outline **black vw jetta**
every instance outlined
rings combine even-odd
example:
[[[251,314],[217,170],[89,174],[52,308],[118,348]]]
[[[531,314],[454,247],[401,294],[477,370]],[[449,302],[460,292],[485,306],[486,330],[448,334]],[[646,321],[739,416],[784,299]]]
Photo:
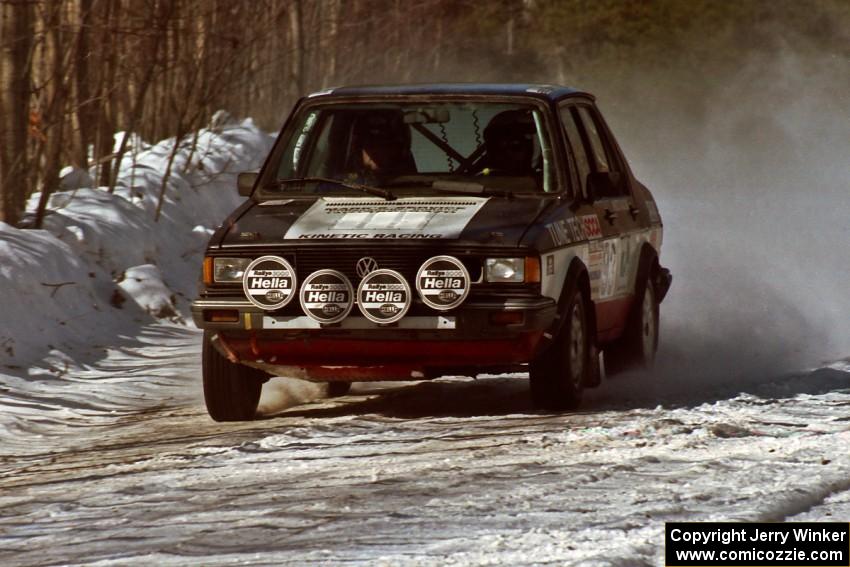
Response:
[[[352,381],[416,379],[527,369],[534,403],[545,409],[571,409],[580,403],[583,389],[600,383],[599,351],[608,374],[651,365],[658,345],[659,305],[671,283],[670,272],[659,265],[662,221],[649,190],[636,180],[589,93],[550,85],[439,84],[337,88],[307,96],[297,103],[260,172],[239,174],[238,193],[249,198],[212,235],[204,262],[200,297],[192,304],[195,323],[204,330],[203,379],[207,408],[215,421],[252,419],[264,380],[275,374],[329,383],[330,394],[344,394]]]

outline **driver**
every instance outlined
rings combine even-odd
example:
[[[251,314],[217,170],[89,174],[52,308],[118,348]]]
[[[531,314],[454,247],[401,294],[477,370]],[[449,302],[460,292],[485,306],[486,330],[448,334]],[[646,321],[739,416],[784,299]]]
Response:
[[[400,111],[386,109],[384,110],[372,110],[356,118],[352,131],[351,158],[355,175],[364,179],[392,177],[417,171],[411,152],[411,136],[409,128],[403,121],[403,117]]]
[[[486,152],[484,175],[533,176],[534,137],[536,133],[536,127],[531,110],[516,109],[501,112],[491,119],[484,131],[484,139]]]

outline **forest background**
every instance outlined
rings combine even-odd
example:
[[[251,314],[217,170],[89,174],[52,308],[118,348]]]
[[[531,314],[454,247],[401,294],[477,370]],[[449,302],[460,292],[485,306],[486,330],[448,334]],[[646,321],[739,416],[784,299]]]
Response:
[[[252,116],[264,129],[277,130],[299,96],[334,85],[447,81],[539,82],[565,84],[595,93],[618,134],[633,142],[655,147],[694,144],[694,134],[716,115],[718,101],[733,108],[744,97],[751,111],[738,127],[736,142],[755,146],[772,139],[783,110],[770,100],[792,100],[811,77],[834,119],[847,121],[850,109],[850,3],[845,0],[796,1],[792,0],[648,0],[624,2],[611,0],[248,0],[0,0],[0,221],[19,226],[40,226],[48,195],[60,188],[60,170],[67,164],[94,171],[95,183],[110,193],[116,185],[116,164],[135,144],[131,131],[150,141],[171,137],[188,140],[222,108],[234,116]],[[27,199],[40,191],[39,207],[25,214]],[[795,81],[782,82],[783,68],[794,75]]]

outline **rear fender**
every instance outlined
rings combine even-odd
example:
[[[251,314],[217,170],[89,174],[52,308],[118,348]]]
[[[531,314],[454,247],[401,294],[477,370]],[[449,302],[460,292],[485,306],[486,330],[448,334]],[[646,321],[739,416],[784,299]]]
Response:
[[[663,301],[672,283],[672,276],[667,268],[662,267],[659,262],[657,251],[648,243],[644,243],[641,253],[637,274],[635,290],[635,297],[642,297],[646,283],[651,281],[656,295],[656,299],[659,304]]]

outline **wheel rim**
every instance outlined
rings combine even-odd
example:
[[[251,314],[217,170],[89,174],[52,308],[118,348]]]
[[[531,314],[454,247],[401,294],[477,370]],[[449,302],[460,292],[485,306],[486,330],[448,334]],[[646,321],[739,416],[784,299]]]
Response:
[[[644,359],[646,362],[650,362],[654,359],[655,351],[655,343],[657,331],[656,308],[655,309],[654,291],[651,285],[647,285],[643,298],[641,309],[642,313],[641,321],[642,325],[641,330],[641,340]]]
[[[571,374],[570,379],[573,384],[577,386],[581,385],[584,373],[586,342],[584,323],[583,307],[580,300],[574,304],[571,315],[570,324],[569,356],[570,360],[570,370]]]

